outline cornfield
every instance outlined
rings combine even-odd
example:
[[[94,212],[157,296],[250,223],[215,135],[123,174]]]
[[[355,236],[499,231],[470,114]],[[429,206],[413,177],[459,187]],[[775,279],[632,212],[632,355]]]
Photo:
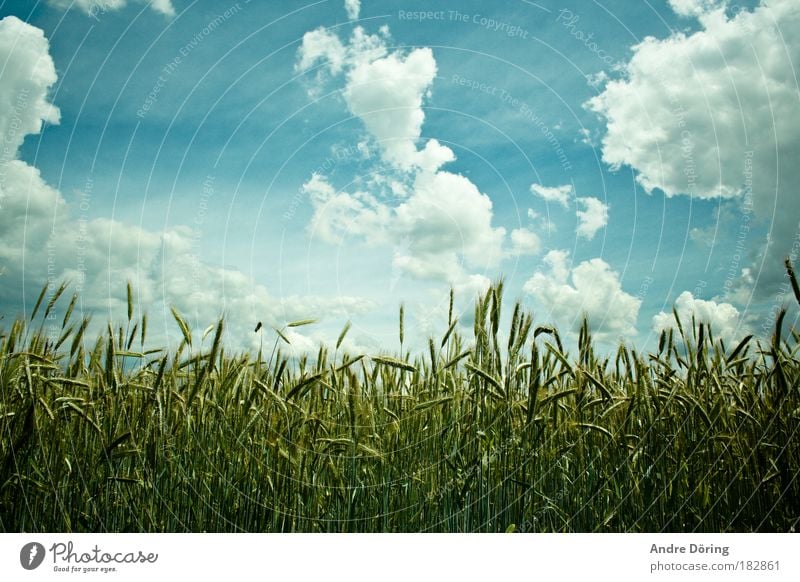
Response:
[[[448,329],[415,356],[404,349],[404,313],[400,311],[400,353],[369,357],[339,351],[350,325],[343,329],[336,346],[321,347],[315,358],[288,358],[280,348],[257,353],[227,353],[222,341],[224,320],[217,321],[205,346],[193,345],[189,327],[179,312],[172,311],[184,338],[176,351],[146,350],[147,317],[135,315],[129,286],[128,323],[92,339],[84,337],[90,320],[72,321],[75,296],[66,309],[58,341],[46,338],[41,324],[67,295],[64,285],[45,303],[43,292],[32,316],[0,331],[0,530],[35,532],[531,532],[794,531],[800,519],[800,397],[799,334],[783,328],[784,312],[779,313],[771,343],[748,338],[728,347],[704,323],[685,321],[661,336],[656,353],[644,354],[622,345],[613,354],[600,356],[584,322],[574,355],[567,352],[556,329],[540,325],[518,304],[513,307],[507,341],[498,340],[504,293],[500,282],[475,301],[473,335],[459,334],[451,303]],[[289,340],[276,330],[276,344]]]

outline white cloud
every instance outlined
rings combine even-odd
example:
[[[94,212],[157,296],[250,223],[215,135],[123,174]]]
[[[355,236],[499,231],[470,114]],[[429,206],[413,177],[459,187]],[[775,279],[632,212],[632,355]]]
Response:
[[[171,0],[151,0],[150,5],[152,9],[166,16],[175,16],[176,12],[172,4]]]
[[[57,78],[54,64],[49,55],[49,44],[41,30],[27,24],[13,16],[8,16],[0,20],[0,54],[2,65],[2,82],[0,89],[0,133],[3,137],[1,163],[5,163],[15,158],[25,136],[39,133],[44,122],[59,123],[59,110],[47,100],[48,89],[54,84]]]
[[[684,330],[688,333],[691,327],[693,317],[697,325],[702,323],[710,326],[715,338],[723,339],[727,344],[739,341],[747,332],[747,328],[739,311],[729,303],[698,299],[689,291],[685,291],[676,299],[675,308]],[[652,328],[657,333],[673,328],[677,330],[677,323],[673,313],[660,312],[652,318]]]
[[[422,99],[436,77],[437,67],[430,48],[418,48],[404,56],[394,53],[373,61],[358,63],[348,74],[344,95],[350,111],[361,119],[369,132],[379,144],[386,160],[404,169],[409,169],[419,162],[419,154],[416,146],[425,116],[422,107]],[[452,154],[443,153],[444,146],[438,146],[435,158],[452,158]]]
[[[442,166],[456,159],[453,151],[433,138],[419,145],[424,119],[423,102],[430,90],[438,68],[430,48],[390,51],[385,47],[390,30],[383,26],[378,35],[371,35],[356,26],[346,46],[328,32],[319,30],[307,34],[298,52],[298,71],[307,70],[323,57],[328,59],[328,73],[344,75],[343,96],[349,110],[362,121],[370,139],[377,145],[382,162],[380,178],[367,181],[371,191],[338,192],[324,176],[314,175],[302,188],[310,197],[314,212],[309,228],[311,235],[335,244],[342,244],[347,238],[372,246],[385,246],[392,249],[393,286],[403,274],[416,278],[446,282],[465,291],[485,288],[490,282],[483,274],[469,272],[496,266],[503,257],[502,247],[506,231],[492,226],[493,211],[491,199],[466,177],[441,170]]]
[[[200,330],[224,313],[227,320],[227,344],[233,348],[252,347],[257,340],[252,331],[257,319],[278,327],[288,321],[309,317],[347,317],[370,310],[373,303],[357,297],[301,297],[275,298],[246,274],[203,262],[197,242],[197,232],[184,225],[157,232],[105,218],[77,219],[69,217],[70,209],[59,191],[46,184],[38,169],[16,158],[25,136],[40,132],[43,121],[58,122],[58,110],[47,101],[49,87],[57,80],[43,31],[10,16],[0,21],[0,62],[6,63],[0,88],[0,127],[3,133],[3,156],[0,161],[0,302],[5,313],[26,303],[29,310],[44,283],[50,283],[50,294],[62,280],[72,280],[70,291],[79,291],[80,300],[75,313],[94,313],[95,329],[103,328],[107,316],[119,322],[125,315],[127,299],[126,284],[131,280],[138,303],[150,312],[149,334],[154,345],[179,335],[168,309],[174,305]]]
[[[718,8],[726,6],[727,2],[723,0],[669,0],[669,4],[675,13],[683,17],[697,17]]]
[[[555,250],[549,252],[544,258],[546,270],[536,272],[524,285],[524,290],[546,309],[555,324],[577,330],[585,315],[594,334],[602,341],[613,341],[623,337],[636,335],[636,322],[641,300],[628,294],[622,289],[618,274],[602,259],[596,258],[582,262],[574,268],[568,264],[568,251]]]
[[[443,171],[434,173],[422,172],[415,179],[413,195],[396,209],[396,223],[392,227],[410,239],[410,252],[437,253],[441,251],[454,251],[464,256],[471,265],[481,268],[497,265],[501,255],[501,247],[506,230],[492,227],[492,203],[490,198],[479,191],[473,183],[463,176]]]
[[[662,40],[649,37],[634,47],[624,78],[607,82],[602,93],[589,101],[586,106],[600,115],[606,123],[606,133],[602,141],[603,160],[615,168],[626,164],[637,171],[637,180],[648,191],[659,188],[668,196],[687,195],[700,199],[731,198],[745,206],[751,204],[756,218],[769,226],[772,245],[761,247],[762,257],[751,256],[750,260],[764,259],[764,269],[751,263],[752,272],[760,273],[758,284],[763,293],[771,291],[783,278],[781,258],[788,253],[798,228],[800,198],[796,194],[796,184],[800,183],[800,166],[796,162],[800,144],[800,105],[796,67],[800,59],[800,11],[795,0],[774,0],[751,11],[740,11],[730,18],[721,10],[707,12],[710,2],[672,2],[679,14],[700,15],[701,30],[690,34],[676,33]]]
[[[349,19],[354,20],[358,19],[360,11],[360,0],[345,0],[345,8]]]
[[[343,96],[351,113],[361,119],[369,135],[377,144],[383,160],[399,170],[408,171],[420,169],[432,172],[456,158],[451,149],[434,140],[428,140],[422,149],[418,148],[424,118],[423,101],[428,94],[437,72],[437,65],[430,48],[417,48],[409,52],[399,51],[389,52],[385,44],[390,34],[388,28],[382,27],[379,34],[373,35],[366,33],[363,27],[357,26],[346,45],[336,35],[322,28],[307,32],[298,51],[297,71],[306,72],[319,62],[326,64],[317,75],[315,85],[309,90],[312,96],[318,92],[318,85],[325,79],[320,73],[325,71],[334,76],[344,72],[345,78]]]
[[[577,207],[576,214],[578,221],[577,232],[578,236],[591,240],[599,230],[607,225],[608,221],[608,214],[609,206],[596,198],[590,197],[576,198]]]
[[[88,15],[95,17],[106,12],[115,11],[122,9],[128,4],[128,0],[47,0],[48,4],[55,7],[63,9],[76,8],[81,10]],[[151,9],[163,15],[173,17],[176,13],[171,0],[141,0],[142,2],[150,5]]]
[[[321,62],[334,74],[341,72],[346,56],[346,50],[338,36],[321,27],[312,31],[306,32],[303,37],[303,41],[298,51],[298,60],[295,67],[298,72],[304,72]]]
[[[392,217],[390,208],[368,193],[360,191],[351,194],[343,191],[338,193],[325,177],[316,174],[302,186],[302,190],[310,196],[314,212],[309,228],[311,235],[334,244],[341,244],[345,237],[362,237],[374,245],[388,240],[386,230]]]
[[[512,244],[512,252],[516,255],[534,255],[538,254],[541,248],[541,243],[539,238],[534,232],[524,228],[520,228],[512,231],[510,236]]]
[[[548,187],[535,183],[530,186],[531,193],[549,202],[556,202],[567,208],[569,204],[569,198],[573,190],[571,185],[565,185],[554,187]]]
[[[2,154],[0,160],[0,266],[3,276],[0,280],[0,294],[5,297],[15,292],[16,278],[27,270],[42,266],[46,267],[46,256],[44,262],[36,260],[37,252],[46,247],[50,232],[58,225],[64,210],[64,201],[60,194],[43,181],[38,170],[17,159],[18,151],[26,136],[40,133],[44,122],[59,123],[59,110],[48,101],[48,91],[57,79],[54,64],[49,54],[49,44],[42,31],[12,16],[0,19],[0,62],[4,63],[2,73],[3,82],[0,86],[0,131],[2,135]]]
[[[457,285],[472,285],[476,282],[466,273],[465,267],[484,269],[497,265],[502,256],[502,245],[506,230],[492,226],[492,201],[464,176],[443,171],[431,172],[420,171],[414,179],[409,196],[396,204],[362,191],[351,193],[336,191],[324,177],[315,174],[302,188],[309,195],[315,212],[308,228],[311,235],[335,244],[341,244],[348,238],[373,246],[384,245],[394,248],[393,265],[400,271],[416,278],[448,282]],[[484,285],[484,278],[480,278],[480,286]]]

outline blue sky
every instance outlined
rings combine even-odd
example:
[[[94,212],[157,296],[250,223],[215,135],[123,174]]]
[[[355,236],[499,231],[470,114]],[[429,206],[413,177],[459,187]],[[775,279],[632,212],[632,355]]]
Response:
[[[654,333],[674,324],[670,310],[710,322],[729,343],[749,332],[764,336],[773,310],[788,302],[781,258],[797,250],[800,216],[795,184],[800,118],[796,64],[800,58],[799,9],[788,0],[769,4],[692,0],[653,2],[457,2],[262,2],[56,0],[0,3],[3,91],[0,118],[10,148],[0,163],[4,190],[0,311],[11,316],[29,310],[43,282],[64,276],[79,284],[83,309],[119,318],[127,279],[137,288],[140,303],[173,339],[168,306],[176,305],[200,331],[224,311],[233,345],[253,347],[252,326],[259,319],[277,326],[295,318],[319,317],[320,323],[292,337],[299,350],[330,340],[351,319],[350,349],[395,348],[397,306],[404,301],[417,341],[441,331],[448,290],[453,285],[462,308],[491,281],[505,277],[507,300],[521,299],[540,321],[572,329],[585,313],[599,340],[653,347]]]

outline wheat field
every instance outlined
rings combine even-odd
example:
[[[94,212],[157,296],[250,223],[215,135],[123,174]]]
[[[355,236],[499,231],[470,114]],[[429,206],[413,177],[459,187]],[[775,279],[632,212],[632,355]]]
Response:
[[[127,324],[93,338],[85,337],[89,319],[73,321],[74,296],[67,305],[58,342],[48,341],[40,325],[69,295],[64,285],[45,303],[44,290],[32,316],[0,331],[0,530],[7,532],[533,532],[794,531],[800,519],[800,397],[799,334],[783,328],[784,310],[778,314],[772,342],[749,338],[728,347],[705,324],[684,321],[676,331],[662,333],[657,352],[644,354],[622,345],[612,356],[600,356],[584,323],[574,355],[566,351],[557,329],[540,325],[518,304],[513,307],[507,342],[497,340],[504,300],[501,282],[476,301],[473,334],[459,335],[451,304],[449,327],[420,354],[399,353],[368,357],[339,350],[350,325],[344,327],[337,344],[309,359],[284,356],[285,333],[275,329],[275,348],[259,353],[227,353],[222,342],[224,320],[215,323],[205,347],[193,345],[189,326],[177,311],[172,312],[184,339],[176,351],[145,350],[147,318],[134,312],[130,285]],[[404,343],[404,315],[401,307],[398,339]],[[800,297],[791,266],[787,263],[795,294]]]

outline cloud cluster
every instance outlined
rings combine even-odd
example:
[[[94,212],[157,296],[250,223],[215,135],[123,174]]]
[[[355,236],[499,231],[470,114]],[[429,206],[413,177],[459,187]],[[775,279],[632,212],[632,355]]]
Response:
[[[299,49],[296,67],[297,72],[306,72],[317,66],[316,82],[311,88],[311,95],[317,94],[317,83],[325,80],[325,75],[336,76],[344,73],[345,83],[342,94],[350,112],[362,121],[370,136],[377,144],[384,161],[398,170],[407,172],[421,170],[434,172],[443,165],[456,159],[453,152],[435,140],[428,140],[423,148],[417,149],[424,120],[423,100],[429,93],[437,72],[436,62],[430,48],[418,48],[406,53],[399,51],[389,52],[385,44],[390,32],[383,26],[378,34],[369,34],[359,25],[353,31],[348,43],[344,44],[337,35],[323,28],[307,32]]]
[[[587,107],[601,116],[607,127],[602,143],[603,160],[615,168],[626,164],[636,170],[638,182],[648,191],[659,189],[667,196],[686,195],[699,199],[734,199],[743,207],[751,207],[757,217],[770,229],[770,243],[760,246],[761,257],[751,256],[750,274],[761,272],[758,285],[765,292],[771,290],[782,277],[782,259],[800,231],[800,199],[797,195],[800,167],[796,162],[800,149],[800,106],[797,65],[800,60],[800,11],[795,0],[774,0],[751,11],[743,10],[727,16],[725,3],[696,0],[670,0],[679,15],[698,17],[703,28],[690,34],[675,33],[664,39],[649,37],[634,47],[623,78],[609,81],[602,92],[587,103]]]
[[[5,312],[27,303],[29,309],[44,283],[49,283],[49,297],[61,280],[72,280],[71,290],[81,292],[77,312],[94,313],[97,327],[103,327],[106,316],[118,321],[125,315],[127,299],[126,284],[131,280],[139,304],[150,312],[149,334],[155,343],[178,336],[168,308],[175,305],[198,331],[223,314],[227,317],[227,344],[234,348],[254,347],[258,341],[252,330],[256,320],[277,326],[294,319],[329,316],[344,318],[372,309],[372,303],[358,297],[298,297],[276,298],[244,273],[205,263],[199,251],[199,231],[182,225],[158,232],[104,218],[70,217],[71,209],[59,191],[46,184],[38,169],[18,159],[18,151],[26,135],[39,133],[44,122],[57,123],[59,111],[48,101],[48,90],[57,80],[47,41],[41,30],[10,16],[0,21],[0,58],[5,64],[0,95],[0,122],[4,148],[0,166],[0,305]],[[298,337],[298,346],[309,344]]]
[[[497,265],[501,257],[505,229],[492,227],[492,204],[490,199],[465,177],[444,171],[420,172],[413,180],[410,195],[399,203],[383,199],[364,191],[349,192],[337,191],[323,176],[315,175],[302,187],[312,202],[314,213],[309,229],[311,235],[333,244],[343,244],[347,239],[375,246],[381,245],[394,248],[393,268],[414,278],[449,283],[465,291],[487,287],[489,279],[481,275],[469,275],[469,269],[483,270]]]
[[[0,249],[0,258],[3,275],[0,279],[0,297],[5,298],[16,293],[16,284],[26,269],[35,268],[37,262],[25,259],[31,254],[45,248],[50,233],[63,217],[64,202],[59,193],[45,183],[37,169],[17,159],[19,150],[26,136],[40,133],[44,123],[59,123],[59,111],[48,99],[48,91],[57,79],[54,64],[49,54],[49,44],[42,31],[25,23],[12,15],[0,20],[0,59],[3,63],[3,82],[0,86],[0,130],[2,134],[2,154],[0,158]]]
[[[690,329],[693,317],[696,324],[709,324],[715,337],[723,340],[729,344],[739,341],[747,332],[747,328],[739,311],[729,303],[698,299],[689,291],[684,291],[677,299],[675,303],[675,310],[685,331]],[[678,329],[674,313],[661,312],[653,317],[652,328],[657,333],[671,329]]]
[[[2,145],[3,150],[0,162],[4,163],[16,158],[18,150],[26,135],[39,134],[44,122],[59,123],[59,109],[48,101],[48,91],[57,79],[55,66],[49,55],[49,43],[40,29],[30,26],[13,16],[9,16],[0,20],[0,53],[3,57],[2,78],[4,82],[0,86],[0,131],[4,137]]]
[[[95,17],[106,12],[115,11],[119,10],[127,6],[129,0],[47,0],[48,4],[57,8],[66,9],[75,8],[79,9],[88,15]],[[142,3],[147,3],[153,11],[169,17],[175,16],[176,12],[172,4],[171,0],[141,0]]]
[[[697,17],[707,13],[724,5],[726,2],[719,0],[669,0],[670,6],[675,13],[683,17]]]
[[[592,197],[575,198],[577,223],[576,234],[580,237],[589,240],[593,239],[596,233],[607,225],[609,216],[609,207],[599,199]],[[545,186],[534,182],[530,188],[531,194],[548,202],[554,202],[566,209],[570,207],[570,201],[574,196],[574,188],[570,184],[552,187]],[[532,218],[539,216],[530,209],[527,214]]]
[[[636,335],[636,324],[641,300],[625,292],[622,288],[619,276],[606,262],[599,258],[584,261],[574,267],[568,262],[569,252],[561,250],[552,250],[543,258],[546,268],[535,273],[524,285],[524,291],[532,296],[534,301],[545,308],[548,316],[556,324],[575,330],[579,328],[584,316],[588,319],[590,328],[600,341],[614,341]]]
[[[390,32],[385,27],[375,36],[357,26],[346,44],[330,31],[319,29],[306,33],[298,53],[296,69],[307,73],[316,67],[316,82],[325,79],[320,74],[344,77],[343,98],[350,112],[361,120],[369,138],[380,151],[384,182],[403,185],[400,196],[360,190],[353,192],[337,191],[325,176],[313,175],[303,187],[312,202],[314,213],[309,229],[312,234],[332,243],[341,244],[347,237],[373,245],[385,245],[394,249],[393,269],[413,277],[446,282],[465,290],[486,287],[490,281],[479,272],[496,266],[503,256],[505,229],[492,226],[493,212],[491,199],[466,177],[442,170],[442,166],[456,159],[452,150],[433,139],[420,143],[425,116],[423,106],[437,72],[436,61],[430,48],[419,48],[408,51],[389,51],[385,44]],[[534,249],[535,233],[525,236],[519,231],[514,242],[515,247],[529,253]]]

